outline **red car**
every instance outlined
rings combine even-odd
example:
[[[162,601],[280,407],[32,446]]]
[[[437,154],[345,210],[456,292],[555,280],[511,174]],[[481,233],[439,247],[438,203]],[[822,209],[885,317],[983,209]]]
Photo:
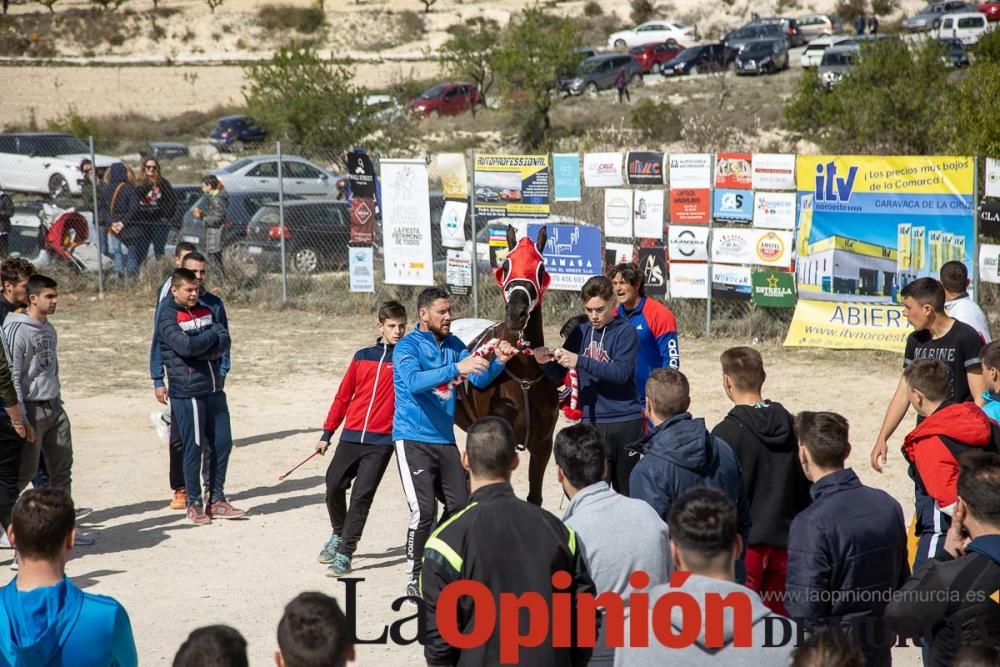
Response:
[[[629,52],[638,61],[644,74],[653,73],[659,73],[662,64],[672,59],[686,48],[671,38],[665,42],[651,43],[633,47]]]
[[[522,197],[521,191],[513,189],[503,189],[499,195],[501,200],[508,201],[520,201]]]
[[[480,103],[478,88],[474,85],[467,83],[443,83],[434,86],[413,100],[409,107],[410,112],[418,117],[452,115],[457,115],[469,110],[475,105]]]
[[[988,22],[996,21],[1000,20],[1000,1],[995,2],[985,2],[978,5],[978,11],[986,15]]]

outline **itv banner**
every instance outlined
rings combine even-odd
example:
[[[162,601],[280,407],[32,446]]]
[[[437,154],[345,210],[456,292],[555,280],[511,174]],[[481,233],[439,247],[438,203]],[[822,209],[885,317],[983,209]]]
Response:
[[[901,306],[887,304],[843,303],[816,301],[800,298],[783,345],[791,347],[816,347],[832,349],[872,349],[900,353],[904,352],[907,336],[913,331],[905,317]]]

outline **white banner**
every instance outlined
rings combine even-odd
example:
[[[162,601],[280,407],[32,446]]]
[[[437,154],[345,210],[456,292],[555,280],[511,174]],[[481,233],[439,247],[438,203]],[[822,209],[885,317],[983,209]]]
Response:
[[[588,187],[616,187],[624,184],[622,169],[623,163],[623,153],[586,153],[584,157],[584,184]]]
[[[605,244],[606,251],[610,254],[613,253],[613,261],[609,261],[611,265],[623,263],[628,263],[633,262],[634,247],[630,244],[625,243],[607,242]]]
[[[709,276],[708,265],[703,263],[683,264],[670,263],[669,290],[671,299],[689,298],[696,299],[707,299],[709,291]]]
[[[708,226],[692,226],[670,225],[668,229],[668,244],[670,261],[708,261]]]
[[[711,164],[712,154],[671,154],[669,158],[669,189],[705,189],[711,187],[712,179]]]
[[[1000,266],[1000,245],[984,244],[980,244],[979,265],[980,279],[985,282],[996,283],[1000,283]]]
[[[605,203],[604,214],[605,234],[606,238],[632,238],[632,220],[633,202],[632,191],[628,189],[606,189],[605,194]]]
[[[985,196],[990,197],[1000,197],[1000,159],[992,158],[986,158],[986,163]]]
[[[440,226],[442,245],[447,248],[463,248],[465,244],[464,223],[468,206],[468,202],[450,200],[445,202],[441,215]]]
[[[385,284],[433,285],[433,264],[427,168],[424,160],[409,160],[381,159],[384,263]]]
[[[737,228],[715,228],[712,237],[712,261],[727,263],[759,265],[773,267],[789,268],[791,264],[792,232]]]
[[[724,285],[729,285],[738,287],[745,287],[748,296],[750,292],[752,269],[748,266],[737,266],[713,263],[712,268],[712,282]]]
[[[661,188],[654,190],[638,190],[634,192],[634,199],[633,208],[634,236],[638,238],[650,238],[660,240],[663,236],[664,204],[664,192]]]
[[[456,250],[447,250],[446,273],[446,282],[452,294],[461,295],[467,295],[472,284],[472,266],[471,253],[466,251]]]
[[[752,158],[752,189],[757,190],[796,190],[795,171],[795,154],[761,154],[755,153]]]
[[[769,192],[759,191],[754,193],[753,227],[787,230],[791,231],[795,229],[796,213],[796,192]]]
[[[351,292],[363,292],[370,293],[375,291],[374,264],[374,252],[371,246],[365,247],[349,247],[349,280]]]

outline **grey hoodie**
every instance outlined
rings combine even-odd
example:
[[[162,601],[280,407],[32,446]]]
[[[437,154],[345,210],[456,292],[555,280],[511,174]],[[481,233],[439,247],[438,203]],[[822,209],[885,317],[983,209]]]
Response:
[[[615,650],[615,667],[656,667],[673,664],[688,667],[702,665],[721,666],[782,667],[790,664],[797,631],[794,622],[772,613],[764,604],[757,593],[736,583],[692,574],[681,587],[662,585],[649,590],[648,617],[653,621],[656,601],[665,593],[686,593],[697,601],[702,613],[700,619],[690,615],[686,618],[681,606],[675,605],[668,607],[671,611],[670,623],[674,636],[678,636],[685,623],[700,623],[700,632],[691,645],[685,648],[673,649],[665,647],[658,641],[651,625],[648,630],[648,648],[629,648],[630,608],[625,611],[625,647]],[[725,597],[733,593],[746,595],[750,601],[750,618],[752,622],[752,647],[738,647],[733,645],[735,631],[734,616],[730,605],[723,614],[722,647],[708,647],[704,618],[706,609],[705,598],[708,593],[715,593]],[[779,644],[784,638],[784,646],[767,647],[764,643]],[[718,599],[713,599],[711,609],[718,609]],[[770,625],[770,643],[765,637]]]
[[[33,401],[44,401],[60,398],[60,384],[58,374],[58,363],[56,351],[57,337],[55,328],[47,321],[43,323],[24,313],[14,313],[6,318],[3,328],[5,349],[20,402]]]

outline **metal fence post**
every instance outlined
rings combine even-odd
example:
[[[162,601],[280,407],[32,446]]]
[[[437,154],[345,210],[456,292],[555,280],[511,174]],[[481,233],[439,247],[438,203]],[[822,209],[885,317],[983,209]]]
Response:
[[[973,156],[974,171],[973,188],[973,213],[974,231],[970,253],[973,276],[974,301],[979,304],[982,299],[980,289],[980,276],[978,256],[979,254],[979,233],[980,229],[979,220],[979,210],[980,204],[979,197],[980,193],[979,186],[979,163],[978,156]]]
[[[473,304],[473,317],[479,318],[478,269],[478,250],[477,227],[477,219],[475,209],[475,150],[469,150],[468,153],[471,172],[471,186],[468,193],[471,224],[472,248],[471,258],[472,272],[471,280],[472,284]]]
[[[706,311],[706,336],[711,336],[712,312],[712,285],[713,269],[712,246],[714,222],[713,216],[715,211],[711,211],[711,202],[710,205],[710,212],[708,224],[707,253],[707,288]],[[713,153],[710,160],[710,173],[713,179],[710,185],[714,186],[715,162],[715,154]],[[710,203],[714,188],[710,188]]]
[[[280,254],[282,297],[282,303],[287,303],[288,298],[287,283],[286,249],[285,216],[283,194],[283,168],[282,145],[279,140],[276,145],[277,155],[278,198],[279,210]]]
[[[89,143],[91,166],[91,183],[93,198],[93,212],[92,212],[98,250],[98,266],[97,270],[98,276],[98,296],[103,298],[104,292],[104,282],[103,261],[104,255],[101,248],[108,242],[105,237],[103,245],[99,218],[99,204],[97,186],[97,166],[94,141],[93,136],[89,136]]]

